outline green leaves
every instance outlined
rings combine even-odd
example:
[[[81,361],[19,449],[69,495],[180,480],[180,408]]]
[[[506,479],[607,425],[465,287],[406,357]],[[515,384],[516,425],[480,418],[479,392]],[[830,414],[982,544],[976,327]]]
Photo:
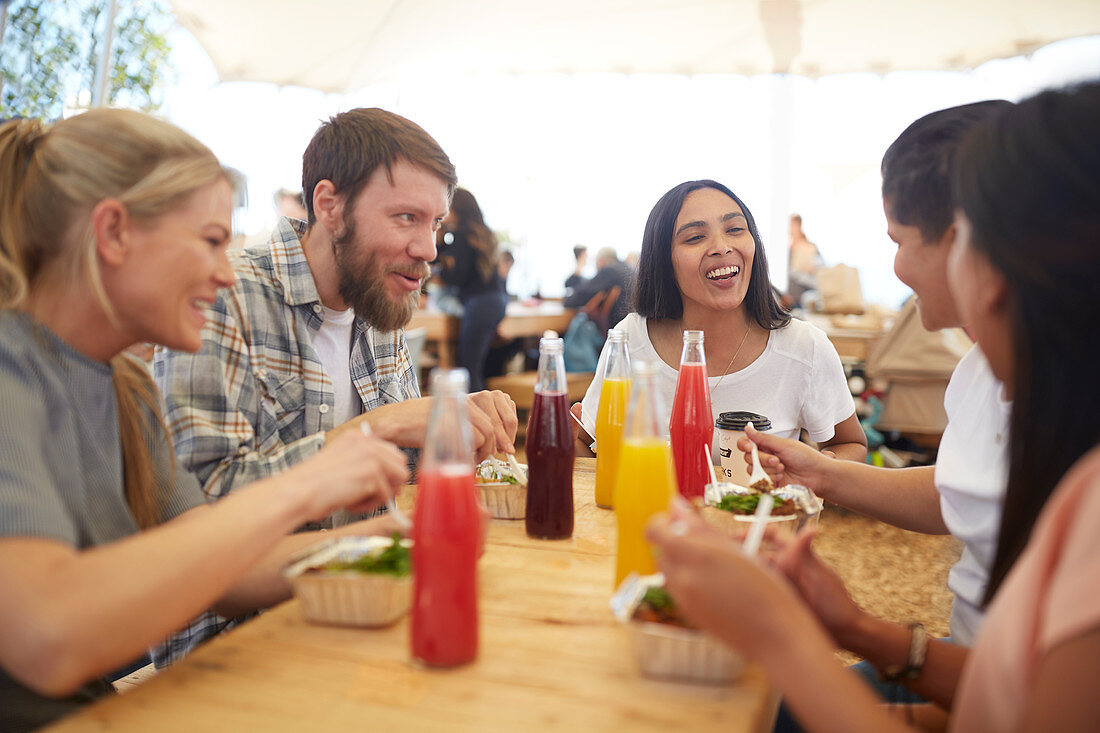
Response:
[[[723,496],[717,504],[717,508],[727,511],[746,514],[751,514],[755,513],[760,498],[760,494],[747,494],[743,495],[730,493]]]
[[[15,0],[7,5],[0,54],[0,117],[23,116],[53,120],[90,105],[104,37],[104,0],[73,0],[63,3],[40,0]],[[150,111],[160,107],[171,48],[165,36],[175,22],[164,0],[118,0],[105,103]]]
[[[411,558],[409,550],[401,545],[401,535],[395,532],[392,544],[384,549],[381,553],[364,555],[352,561],[344,562],[333,562],[325,565],[324,570],[330,572],[338,572],[351,571],[392,575],[396,577],[405,577],[411,573]]]
[[[662,587],[652,587],[647,589],[642,601],[657,612],[671,613],[675,611],[675,604],[670,594]]]

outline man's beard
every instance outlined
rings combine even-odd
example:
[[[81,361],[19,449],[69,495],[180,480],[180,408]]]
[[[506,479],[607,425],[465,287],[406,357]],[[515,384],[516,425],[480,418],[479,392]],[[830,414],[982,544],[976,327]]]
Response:
[[[348,218],[344,221],[345,233],[333,240],[333,251],[338,277],[338,291],[343,301],[351,307],[358,316],[380,331],[393,331],[403,328],[410,320],[418,305],[419,289],[395,300],[386,293],[385,276],[390,272],[396,272],[415,278],[426,279],[430,274],[430,269],[426,263],[421,262],[404,268],[396,267],[385,270],[378,264],[376,252],[370,251],[356,258],[355,223]]]

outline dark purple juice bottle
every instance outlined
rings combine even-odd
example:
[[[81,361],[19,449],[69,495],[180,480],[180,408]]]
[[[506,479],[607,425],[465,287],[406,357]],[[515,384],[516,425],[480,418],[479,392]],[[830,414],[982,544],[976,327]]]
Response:
[[[528,483],[525,521],[527,534],[533,538],[550,539],[568,538],[572,535],[574,523],[573,492],[572,488],[574,447],[563,358],[563,344],[560,338],[544,337],[540,343],[539,373],[527,430]]]

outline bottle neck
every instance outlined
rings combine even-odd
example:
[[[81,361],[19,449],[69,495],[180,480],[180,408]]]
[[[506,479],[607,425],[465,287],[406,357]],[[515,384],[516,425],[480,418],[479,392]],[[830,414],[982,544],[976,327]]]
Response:
[[[689,340],[685,339],[681,356],[681,365],[690,364],[700,364],[705,365],[706,361],[703,340],[700,338]]]
[[[625,341],[617,341],[613,342],[608,342],[607,349],[608,347],[604,379],[630,379],[631,374],[630,369],[630,361],[626,343]]]
[[[470,466],[472,471],[473,461],[473,443],[466,402],[466,390],[465,385],[446,383],[442,380],[433,380],[433,392],[430,417],[420,468],[434,468],[444,466]]]
[[[624,438],[637,439],[653,438],[658,439],[667,438],[668,419],[667,415],[662,419],[663,410],[661,409],[660,396],[655,386],[655,373],[651,370],[643,372],[634,371],[633,375],[626,421],[623,434]]]
[[[560,349],[540,349],[538,376],[535,391],[541,394],[555,394],[568,392],[563,355]]]

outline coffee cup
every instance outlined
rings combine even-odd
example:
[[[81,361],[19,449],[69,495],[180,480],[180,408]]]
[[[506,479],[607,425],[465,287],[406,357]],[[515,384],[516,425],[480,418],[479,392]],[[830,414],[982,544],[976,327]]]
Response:
[[[767,417],[749,411],[730,411],[721,413],[715,423],[718,434],[721,471],[725,481],[729,481],[744,486],[748,485],[750,471],[745,461],[743,452],[737,447],[737,443],[744,433],[745,426],[751,422],[757,431],[767,431],[771,429],[771,423]]]

